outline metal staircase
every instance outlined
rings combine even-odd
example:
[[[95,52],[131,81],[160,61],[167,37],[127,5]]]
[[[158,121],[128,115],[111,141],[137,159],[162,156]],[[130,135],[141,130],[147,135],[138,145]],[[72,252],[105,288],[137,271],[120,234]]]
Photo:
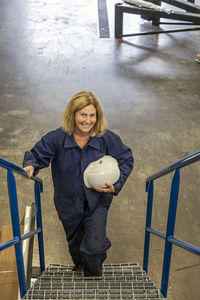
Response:
[[[107,264],[103,265],[103,273],[102,277],[84,277],[82,272],[72,272],[72,266],[54,265],[50,265],[41,275],[33,285],[24,298],[25,299],[57,299],[98,300],[104,299],[109,300],[147,299],[145,300],[163,299],[158,289],[147,275],[139,264],[135,263],[125,264]]]

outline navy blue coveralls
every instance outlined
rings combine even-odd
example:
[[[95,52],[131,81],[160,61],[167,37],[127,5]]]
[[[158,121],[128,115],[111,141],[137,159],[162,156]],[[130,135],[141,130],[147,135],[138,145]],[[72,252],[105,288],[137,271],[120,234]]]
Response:
[[[114,184],[115,192],[117,196],[133,168],[133,156],[131,150],[123,144],[119,136],[108,129],[102,137],[91,137],[86,146],[82,149],[77,145],[73,135],[69,135],[62,130],[61,127],[45,135],[29,152],[25,152],[23,167],[31,165],[35,168],[34,176],[43,168],[48,167],[51,161],[52,176],[54,188],[54,201],[56,209],[65,231],[70,253],[75,264],[83,266],[85,276],[100,276],[102,271],[102,264],[106,257],[106,252],[111,246],[111,242],[106,236],[106,227],[108,211],[110,205],[113,197],[113,193],[101,193],[86,187],[83,180],[83,172],[90,163],[99,159],[105,155],[109,155],[115,158],[118,162],[120,170],[120,177],[117,183]]]

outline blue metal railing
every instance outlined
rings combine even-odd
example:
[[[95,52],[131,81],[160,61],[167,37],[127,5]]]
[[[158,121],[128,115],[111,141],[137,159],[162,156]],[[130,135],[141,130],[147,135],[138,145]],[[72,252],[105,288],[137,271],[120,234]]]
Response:
[[[196,246],[175,238],[174,236],[174,232],[176,217],[179,190],[180,178],[180,169],[186,166],[194,163],[200,161],[200,149],[194,153],[185,157],[171,165],[150,176],[146,180],[146,192],[148,192],[147,203],[146,225],[145,232],[144,256],[143,261],[143,267],[146,272],[148,271],[149,250],[150,246],[150,234],[153,234],[165,240],[165,246],[163,264],[161,286],[160,290],[163,298],[167,297],[170,267],[172,250],[172,245],[175,245],[184,249],[196,255],[200,256],[200,248]],[[172,179],[171,186],[170,202],[169,203],[168,217],[166,233],[163,233],[151,228],[152,214],[153,204],[154,184],[154,180],[172,172],[174,172]]]
[[[20,226],[18,205],[16,184],[15,179],[14,172],[28,178],[27,173],[21,168],[7,161],[0,157],[0,166],[7,169],[7,179],[8,191],[10,206],[11,217],[13,233],[13,239],[0,244],[0,251],[8,248],[15,245],[15,250],[16,260],[18,275],[19,285],[21,298],[23,298],[27,291],[26,286],[25,272],[24,267],[24,263],[22,249],[22,241],[35,235],[38,234],[39,255],[40,259],[40,267],[42,273],[45,269],[45,264],[44,253],[43,238],[42,223],[41,204],[40,193],[43,192],[43,187],[42,180],[37,177],[32,176],[30,179],[34,181],[35,183],[34,187],[36,212],[37,228],[21,236],[20,230]]]

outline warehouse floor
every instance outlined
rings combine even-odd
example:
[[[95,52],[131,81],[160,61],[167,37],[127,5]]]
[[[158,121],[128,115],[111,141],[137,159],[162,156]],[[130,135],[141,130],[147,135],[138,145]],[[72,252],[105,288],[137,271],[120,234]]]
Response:
[[[95,93],[102,102],[105,116],[111,130],[115,131],[132,150],[135,158],[135,168],[119,196],[114,199],[110,209],[107,233],[112,242],[112,246],[108,253],[107,262],[138,262],[142,265],[146,206],[145,181],[146,177],[200,148],[199,138],[200,126],[200,64],[195,62],[195,56],[200,50],[200,31],[194,31],[166,34],[131,37],[120,40],[114,39],[114,5],[117,1],[107,1],[110,32],[110,38],[100,38],[98,31],[98,20],[97,1],[66,1],[54,0],[48,1],[2,0],[0,4],[0,130],[0,156],[16,164],[21,166],[24,152],[29,149],[47,132],[60,126],[62,113],[69,99],[76,93],[83,90],[89,90]],[[175,237],[200,246],[199,196],[200,192],[199,180],[200,170],[199,164],[184,169],[181,173],[181,186]],[[44,180],[44,190],[42,201],[46,264],[55,263],[67,264],[71,263],[63,230],[56,213],[53,202],[53,191],[50,168],[42,171],[38,176]],[[174,248],[173,253],[168,296],[169,300],[198,299],[200,291],[199,281],[200,271],[200,262],[198,257],[178,248]],[[152,227],[165,233],[171,174],[165,178],[159,179],[156,188]],[[160,287],[164,242],[157,237],[153,237],[151,243],[149,274],[154,282]],[[16,176],[17,181],[20,213],[21,218],[26,204],[30,205],[33,200],[33,183]],[[0,225],[10,224],[10,218],[6,182],[6,172],[0,169],[1,190],[0,201],[1,205]],[[149,23],[138,16],[130,15],[124,19],[124,29],[127,33],[157,29]],[[38,257],[34,253],[34,265],[38,265]]]

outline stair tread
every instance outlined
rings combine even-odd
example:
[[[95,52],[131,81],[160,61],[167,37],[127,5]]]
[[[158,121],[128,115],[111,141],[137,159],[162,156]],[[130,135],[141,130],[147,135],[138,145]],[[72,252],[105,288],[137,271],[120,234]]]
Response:
[[[58,299],[63,300],[107,300],[126,300],[130,299],[135,300],[139,300],[143,299],[150,300],[158,300],[163,299],[160,294],[160,292],[138,263],[120,263],[116,264],[107,264],[103,265],[103,273],[102,277],[84,277],[83,272],[72,272],[72,265],[59,265],[53,264],[47,267],[44,273],[40,275],[26,295],[23,299],[31,299],[38,300],[45,299],[54,300]]]

